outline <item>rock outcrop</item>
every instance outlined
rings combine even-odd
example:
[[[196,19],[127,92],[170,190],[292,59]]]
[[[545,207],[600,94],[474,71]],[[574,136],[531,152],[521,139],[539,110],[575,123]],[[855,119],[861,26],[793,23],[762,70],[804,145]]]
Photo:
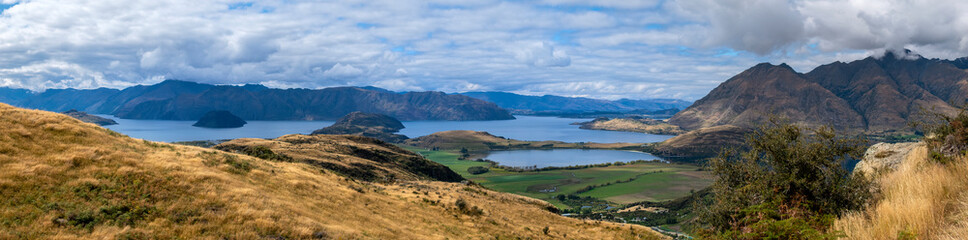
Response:
[[[873,145],[868,148],[860,162],[858,162],[853,171],[856,172],[863,172],[871,174],[881,174],[895,170],[907,157],[914,149],[925,145],[923,142],[905,142],[903,143],[878,143]]]

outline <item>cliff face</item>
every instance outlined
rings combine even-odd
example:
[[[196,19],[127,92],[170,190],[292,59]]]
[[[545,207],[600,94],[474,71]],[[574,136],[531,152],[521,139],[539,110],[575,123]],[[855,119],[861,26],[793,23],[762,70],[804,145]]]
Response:
[[[954,113],[955,109],[947,103],[964,103],[968,95],[968,72],[953,65],[951,61],[919,58],[912,60],[896,57],[892,52],[879,59],[869,58],[849,63],[833,63],[821,66],[806,74],[797,73],[785,65],[776,66],[764,63],[749,69],[731,78],[713,90],[708,95],[673,117],[668,121],[689,130],[727,124],[750,128],[765,121],[771,113],[807,126],[828,125],[840,130],[874,133],[910,132],[907,122],[920,119],[919,113],[923,109]]]
[[[314,90],[306,89],[273,89],[258,85],[234,86],[220,86],[173,80],[169,80],[155,85],[131,87],[123,90],[109,89],[80,90],[74,89],[54,89],[30,96],[17,102],[20,106],[60,112],[72,109],[101,114],[111,114],[121,118],[135,119],[196,120],[209,111],[218,109],[229,111],[245,119],[254,120],[334,120],[351,112],[360,111],[389,115],[402,120],[494,120],[514,119],[507,111],[492,103],[460,95],[450,95],[440,92],[420,92],[398,93],[382,90],[351,87],[339,87]]]

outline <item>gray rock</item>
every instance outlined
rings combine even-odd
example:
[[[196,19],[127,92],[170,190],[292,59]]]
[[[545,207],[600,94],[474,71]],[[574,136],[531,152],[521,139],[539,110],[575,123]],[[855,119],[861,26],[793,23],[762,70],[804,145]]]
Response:
[[[911,151],[916,148],[924,144],[921,142],[907,142],[905,143],[878,143],[868,148],[864,155],[862,160],[854,167],[854,172],[864,172],[872,174],[880,174],[893,171],[893,170],[897,169]]]

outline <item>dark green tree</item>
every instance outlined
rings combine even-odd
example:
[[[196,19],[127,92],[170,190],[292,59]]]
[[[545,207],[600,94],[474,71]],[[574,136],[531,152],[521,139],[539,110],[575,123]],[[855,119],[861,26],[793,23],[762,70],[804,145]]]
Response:
[[[731,239],[759,239],[764,238],[797,239],[830,238],[826,231],[837,216],[847,211],[860,209],[872,195],[870,181],[863,175],[853,174],[844,166],[847,161],[859,158],[865,149],[865,141],[859,138],[847,138],[837,137],[833,130],[825,126],[815,129],[803,128],[775,118],[746,137],[746,143],[750,149],[746,152],[725,151],[718,157],[710,160],[709,164],[716,177],[712,189],[715,195],[712,205],[702,211],[702,219],[709,227],[709,237]]]

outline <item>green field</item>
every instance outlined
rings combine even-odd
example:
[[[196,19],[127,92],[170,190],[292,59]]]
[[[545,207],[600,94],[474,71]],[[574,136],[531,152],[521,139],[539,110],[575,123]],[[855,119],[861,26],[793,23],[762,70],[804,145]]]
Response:
[[[552,197],[562,194],[573,194],[577,191],[588,186],[612,183],[578,195],[598,198],[621,204],[650,200],[655,201],[667,200],[688,195],[691,190],[700,190],[712,182],[705,172],[698,172],[696,165],[650,162],[616,166],[589,168],[572,170],[556,170],[532,172],[511,172],[500,169],[492,168],[490,172],[474,175],[467,172],[467,168],[474,166],[488,166],[488,163],[463,160],[458,160],[458,154],[440,151],[431,151],[417,148],[405,147],[419,153],[431,160],[443,164],[466,178],[492,189],[546,200],[560,207],[572,208],[577,206],[566,206]],[[629,181],[624,183],[614,183],[618,181]]]

